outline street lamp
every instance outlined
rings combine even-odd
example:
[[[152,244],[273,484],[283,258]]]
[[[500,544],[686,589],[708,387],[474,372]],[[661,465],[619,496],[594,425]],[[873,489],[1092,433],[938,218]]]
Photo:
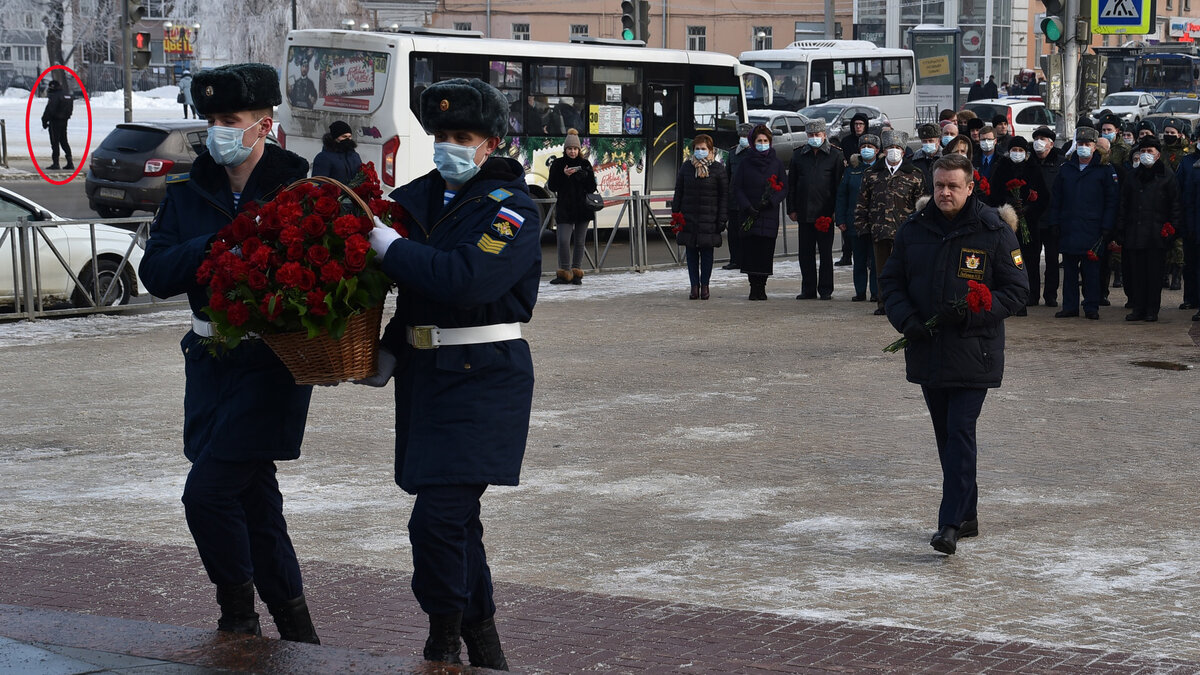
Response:
[[[359,29],[363,31],[367,31],[370,29],[370,25],[366,22],[364,22],[359,25]]]

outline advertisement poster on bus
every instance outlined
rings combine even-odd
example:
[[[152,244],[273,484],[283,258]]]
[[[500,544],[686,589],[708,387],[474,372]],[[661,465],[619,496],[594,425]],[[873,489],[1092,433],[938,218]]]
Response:
[[[961,62],[959,58],[959,41],[961,30],[954,28],[918,26],[910,30],[910,44],[914,53],[916,75],[915,79],[916,103],[918,110],[933,110],[936,121],[936,111],[947,109],[958,110],[958,84],[961,77]],[[919,118],[927,116],[918,114]]]
[[[388,75],[386,54],[356,50],[311,48],[290,50],[286,75],[289,102],[293,108],[353,112],[371,112],[381,103]]]

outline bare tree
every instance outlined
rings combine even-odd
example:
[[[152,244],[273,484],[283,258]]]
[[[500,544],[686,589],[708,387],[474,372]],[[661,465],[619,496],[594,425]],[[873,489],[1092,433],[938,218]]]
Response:
[[[183,0],[195,8],[194,16],[201,26],[198,42],[198,54],[206,64],[214,64],[252,61],[281,66],[283,55],[283,39],[291,26],[291,3],[275,0],[244,0],[240,2],[199,2],[195,0]],[[350,18],[360,21],[366,16],[357,0],[294,0],[297,8],[298,28],[339,28],[343,19]]]

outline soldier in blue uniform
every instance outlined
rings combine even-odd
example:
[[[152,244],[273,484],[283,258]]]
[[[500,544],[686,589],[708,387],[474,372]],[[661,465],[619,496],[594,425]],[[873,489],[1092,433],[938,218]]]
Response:
[[[930,542],[936,551],[954,555],[958,538],[978,535],[976,464],[976,425],[988,388],[1000,387],[1003,373],[1005,340],[1003,320],[1025,307],[1029,284],[1015,230],[1017,219],[1010,206],[1002,207],[1009,222],[973,195],[973,166],[963,155],[949,154],[934,162],[934,202],[919,209],[897,232],[892,252],[878,280],[889,322],[910,341],[905,350],[907,380],[920,385],[933,423],[943,478],[943,492],[936,531]],[[989,287],[993,300],[991,308],[974,314],[955,303],[966,296],[971,279]],[[924,324],[936,315],[939,319],[933,332]]]
[[[193,313],[192,328],[180,342],[185,362],[184,453],[192,464],[183,492],[186,519],[222,610],[217,630],[261,635],[254,597],[255,588],[267,606],[283,639],[319,643],[303,593],[300,569],[282,511],[283,500],[276,477],[275,461],[299,457],[311,391],[310,386],[297,386],[288,370],[261,340],[248,339],[218,358],[211,355],[202,340],[214,333],[202,310],[208,303],[207,288],[196,283],[196,272],[219,229],[229,224],[241,207],[254,200],[268,200],[282,187],[307,175],[308,163],[305,159],[264,142],[272,127],[272,109],[282,100],[274,68],[254,63],[225,66],[197,74],[191,83],[196,109],[210,121],[206,152],[197,158],[190,173],[169,177],[166,197],[155,217],[140,272],[148,290],[160,298],[186,293]]]
[[[390,194],[401,207],[411,238],[403,239],[390,228],[377,227],[370,238],[385,271],[399,285],[397,311],[381,339],[380,374],[362,383],[381,386],[395,374],[396,434],[395,480],[402,489],[417,496],[408,526],[414,557],[413,591],[431,623],[423,654],[430,661],[460,664],[460,638],[466,643],[471,666],[508,669],[495,626],[491,576],[483,546],[480,499],[488,485],[517,485],[528,432],[534,380],[529,345],[521,337],[521,323],[530,321],[542,268],[538,213],[526,188],[523,167],[513,159],[493,155],[507,132],[508,104],[501,92],[479,80],[452,79],[432,85],[420,94],[421,123],[434,138],[434,170]]]

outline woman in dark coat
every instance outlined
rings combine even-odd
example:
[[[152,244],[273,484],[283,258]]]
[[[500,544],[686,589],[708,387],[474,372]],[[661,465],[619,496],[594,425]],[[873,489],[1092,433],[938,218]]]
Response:
[[[710,299],[709,285],[713,262],[714,249],[722,244],[722,232],[726,229],[728,182],[724,166],[713,158],[713,142],[710,136],[700,133],[694,138],[691,162],[683,163],[678,174],[672,204],[672,219],[682,218],[682,227],[677,236],[677,242],[685,247],[690,284],[689,299]]]
[[[773,271],[773,261],[780,220],[779,205],[786,197],[786,177],[784,165],[778,158],[772,146],[772,132],[764,125],[758,125],[750,133],[753,149],[740,164],[733,191],[736,198],[741,220],[732,227],[741,227],[742,250],[741,271],[749,276],[750,300],[766,300],[766,281]],[[743,227],[748,220],[751,224],[747,230]]]
[[[581,143],[577,131],[573,128],[568,130],[564,143],[564,156],[555,159],[550,166],[547,188],[557,195],[557,203],[555,212],[558,259],[557,275],[549,283],[581,285],[584,274],[582,267],[588,225],[595,215],[586,205],[584,197],[596,191],[597,185],[591,162],[581,155]]]
[[[1127,321],[1157,321],[1161,303],[1162,280],[1167,252],[1177,236],[1182,218],[1181,204],[1175,175],[1161,155],[1161,144],[1155,136],[1146,136],[1137,143],[1132,154],[1137,166],[1122,183],[1115,237],[1129,263],[1130,276],[1125,281],[1125,288],[1131,302],[1131,313],[1125,317]]]
[[[343,183],[348,183],[358,174],[362,164],[361,158],[355,150],[356,146],[351,128],[346,122],[339,120],[331,124],[328,132],[323,137],[323,150],[314,158],[312,166],[312,176],[323,176],[332,178]]]
[[[991,193],[985,197],[986,202],[995,208],[1007,203],[1014,208],[1019,218],[1024,217],[1026,224],[1023,232],[1018,228],[1017,234],[1031,289],[1027,299],[1028,306],[1037,306],[1040,292],[1040,258],[1042,246],[1040,231],[1041,216],[1049,202],[1050,191],[1045,182],[1042,168],[1032,160],[1028,142],[1022,136],[1011,136],[1006,156],[1001,158],[994,170],[991,182]],[[1012,188],[1007,187],[1014,180],[1023,181],[1024,185]],[[1027,310],[1023,308],[1016,312],[1016,316],[1026,316]]]

